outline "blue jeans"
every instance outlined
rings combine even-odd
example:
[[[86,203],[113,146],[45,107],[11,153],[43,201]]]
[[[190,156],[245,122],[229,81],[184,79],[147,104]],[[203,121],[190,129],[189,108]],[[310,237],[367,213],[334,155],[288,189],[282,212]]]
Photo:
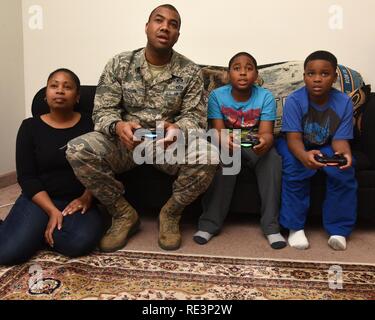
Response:
[[[11,265],[23,263],[31,258],[37,251],[46,247],[46,243],[44,239],[44,235],[49,219],[46,213],[38,206],[22,194],[17,200],[6,219],[0,226],[0,265]],[[54,245],[54,250],[66,256],[72,257],[76,257],[88,254],[96,247],[103,234],[104,228],[101,216],[97,208],[93,206],[84,214],[77,212],[72,215],[64,217],[62,230],[55,229],[53,233]],[[57,200],[51,199],[58,209],[62,211],[70,201]]]
[[[280,218],[280,224],[287,229],[298,230],[304,229],[306,219],[310,205],[310,178],[316,174],[317,170],[308,169],[290,152],[286,140],[282,138],[277,140],[276,148],[283,160],[283,167],[282,188]],[[353,167],[343,170],[336,167],[329,166],[322,168],[326,175],[326,194],[323,206],[323,224],[326,231],[329,235],[340,235],[346,237],[350,235],[355,225],[357,213],[357,182],[355,176],[355,171]],[[323,153],[331,156],[335,153],[330,146],[324,146],[318,149]]]

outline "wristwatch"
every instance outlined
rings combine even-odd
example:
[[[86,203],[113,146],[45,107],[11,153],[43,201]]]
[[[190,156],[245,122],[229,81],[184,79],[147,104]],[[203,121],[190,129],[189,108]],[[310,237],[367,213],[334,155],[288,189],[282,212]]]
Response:
[[[116,136],[116,125],[119,121],[120,123],[120,120],[116,120],[112,122],[109,126],[109,132],[111,136]]]

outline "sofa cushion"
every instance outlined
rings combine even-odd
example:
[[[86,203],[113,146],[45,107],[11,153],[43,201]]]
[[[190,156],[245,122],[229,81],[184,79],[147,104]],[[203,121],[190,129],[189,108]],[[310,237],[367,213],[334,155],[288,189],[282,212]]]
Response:
[[[366,154],[371,162],[373,168],[375,169],[375,93],[371,93],[370,97],[368,101],[364,106],[363,111],[360,140],[358,144],[361,151]]]
[[[355,149],[356,150],[352,150],[352,154],[354,159],[355,159],[355,167],[356,171],[369,170],[372,166],[371,162],[368,156],[363,152]]]
[[[360,188],[375,188],[375,170],[360,170],[362,171],[357,171],[356,174],[357,180]],[[375,203],[375,199],[373,199],[374,201]]]
[[[176,176],[170,176],[158,170],[151,165],[145,164],[116,176],[116,178],[123,182],[125,189],[125,196],[132,205],[137,209],[141,206],[148,208],[161,208],[166,202],[172,194],[172,186]]]

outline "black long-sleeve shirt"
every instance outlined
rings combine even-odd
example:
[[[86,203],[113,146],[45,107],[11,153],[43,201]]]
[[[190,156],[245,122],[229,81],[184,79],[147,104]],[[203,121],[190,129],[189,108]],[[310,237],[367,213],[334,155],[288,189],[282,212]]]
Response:
[[[74,126],[70,128],[60,129],[53,128],[44,122],[38,117],[25,119],[20,126],[17,137],[16,148],[16,165],[18,182],[22,189],[23,194],[31,199],[36,194],[42,191],[46,191],[51,198],[67,200],[73,199],[82,195],[84,191],[84,187],[75,176],[73,171],[65,156],[66,148],[67,143],[72,139],[93,130],[93,126],[91,118],[82,114],[79,122]]]

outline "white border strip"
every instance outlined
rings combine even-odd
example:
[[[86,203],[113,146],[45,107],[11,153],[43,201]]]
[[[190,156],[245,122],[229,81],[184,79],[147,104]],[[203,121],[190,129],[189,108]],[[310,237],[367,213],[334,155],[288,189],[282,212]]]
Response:
[[[119,250],[119,252],[145,253],[155,254],[159,254],[167,256],[169,255],[174,256],[187,256],[207,258],[223,258],[243,260],[259,260],[273,262],[287,262],[310,263],[332,264],[343,265],[366,266],[371,266],[375,267],[375,262],[374,264],[368,263],[348,262],[336,261],[320,261],[308,260],[286,259],[265,258],[257,257],[245,257],[225,256],[207,255],[176,253],[169,253],[154,251],[149,251],[141,250],[143,251],[135,250]]]

